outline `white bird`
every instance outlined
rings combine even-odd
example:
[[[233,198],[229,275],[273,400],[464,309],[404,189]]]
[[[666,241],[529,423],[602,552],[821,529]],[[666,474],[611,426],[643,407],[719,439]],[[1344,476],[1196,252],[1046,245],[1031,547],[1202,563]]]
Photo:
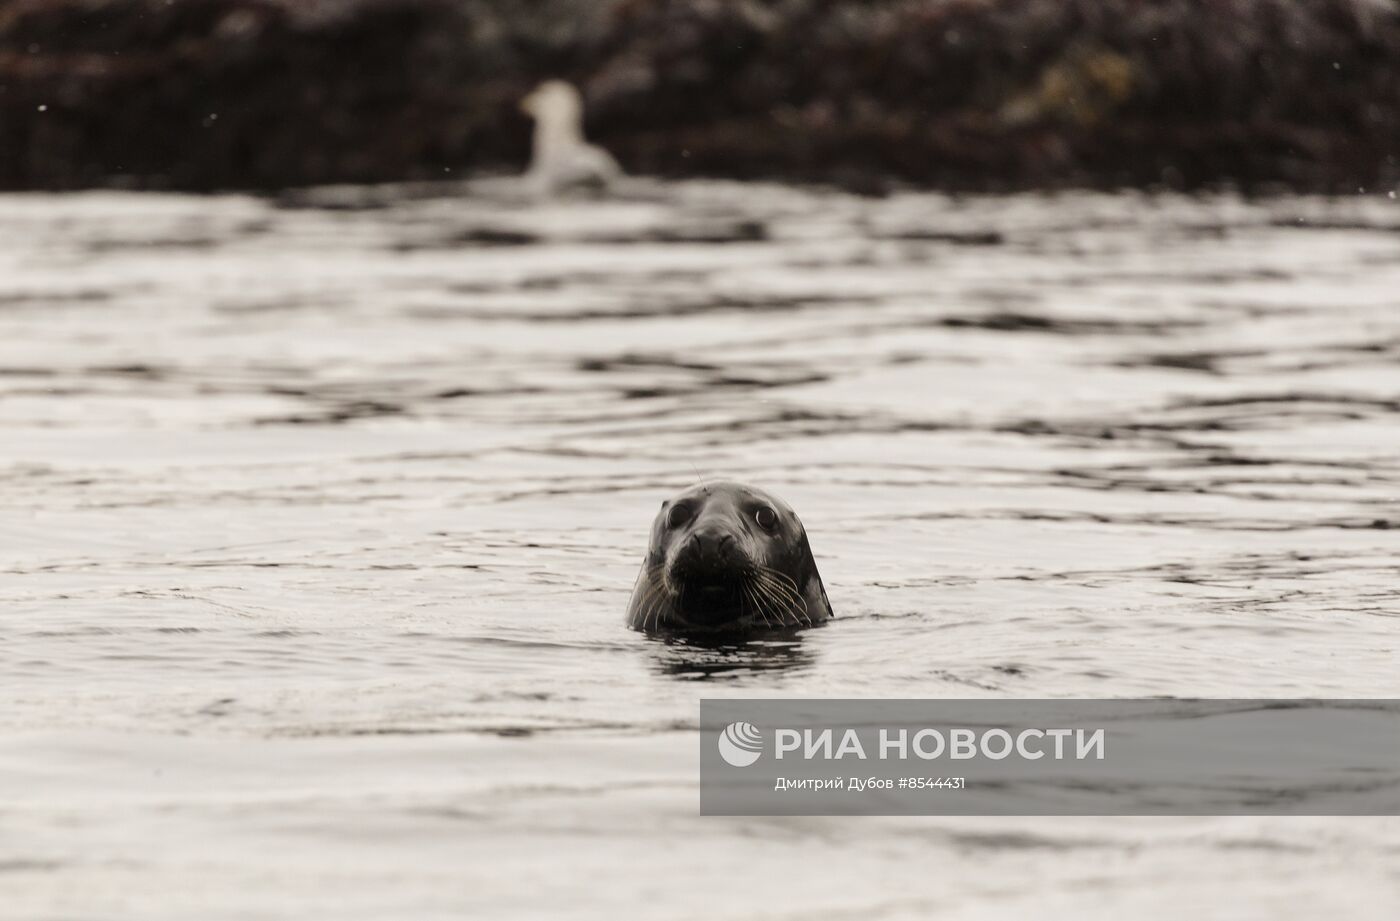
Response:
[[[521,101],[520,108],[535,120],[531,163],[525,177],[540,194],[551,194],[582,187],[605,188],[622,175],[621,169],[609,152],[585,141],[582,124],[583,105],[580,94],[571,84],[557,79],[543,83]]]

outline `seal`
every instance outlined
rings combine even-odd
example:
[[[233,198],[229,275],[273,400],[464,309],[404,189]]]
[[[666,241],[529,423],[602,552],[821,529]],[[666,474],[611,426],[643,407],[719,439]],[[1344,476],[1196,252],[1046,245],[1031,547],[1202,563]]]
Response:
[[[651,529],[650,544],[628,606],[628,626],[648,632],[734,632],[815,625],[833,616],[802,522],[787,503],[758,488],[730,482],[697,485],[662,503]]]

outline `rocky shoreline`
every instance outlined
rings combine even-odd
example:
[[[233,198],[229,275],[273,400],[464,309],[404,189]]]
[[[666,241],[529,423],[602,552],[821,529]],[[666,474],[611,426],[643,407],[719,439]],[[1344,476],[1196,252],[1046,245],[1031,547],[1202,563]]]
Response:
[[[897,182],[965,190],[1081,186],[1195,188],[1216,185],[1351,193],[1393,187],[1400,175],[1400,4],[1392,0],[783,0],[552,0],[512,4],[473,0],[5,0],[0,3],[0,187],[13,190],[97,187],[270,190],[323,183],[419,180],[524,166],[530,127],[515,103],[540,79],[559,75],[578,84],[588,100],[588,132],[633,172],[831,181],[876,192]]]

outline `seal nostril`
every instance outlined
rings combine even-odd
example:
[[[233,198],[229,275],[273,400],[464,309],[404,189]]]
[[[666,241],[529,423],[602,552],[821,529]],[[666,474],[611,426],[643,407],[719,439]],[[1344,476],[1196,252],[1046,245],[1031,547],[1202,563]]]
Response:
[[[733,534],[711,528],[698,530],[691,534],[688,540],[687,552],[701,565],[712,566],[720,565],[733,556],[734,549],[737,545]]]

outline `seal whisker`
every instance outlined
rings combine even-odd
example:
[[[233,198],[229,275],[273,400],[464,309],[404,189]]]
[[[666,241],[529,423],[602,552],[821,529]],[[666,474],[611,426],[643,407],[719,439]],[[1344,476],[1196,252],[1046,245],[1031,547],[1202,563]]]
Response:
[[[647,621],[654,595],[644,587],[640,587],[635,591],[632,607],[634,613],[633,622],[634,627],[645,632],[647,628]]]
[[[760,581],[755,586],[755,594],[762,598],[761,602],[765,612],[765,622],[768,623],[768,614],[772,615],[773,626],[784,626],[786,622],[781,603],[764,586]]]
[[[648,572],[646,583],[640,587],[642,592],[639,605],[642,609],[642,614],[640,626],[643,631],[653,632],[659,629],[661,616],[665,608],[664,602],[667,595],[665,588],[657,581],[654,570]]]
[[[786,595],[791,593],[789,587],[781,581],[775,578],[771,572],[765,568],[760,570],[759,574],[759,578],[768,589]]]
[[[785,574],[772,570],[768,571],[773,575],[780,578],[780,583],[786,591],[790,593],[793,601],[795,612],[800,609],[801,616],[809,626],[813,624],[805,597],[801,594],[793,580]]]
[[[748,584],[744,583],[741,587],[741,594],[743,603],[748,613],[757,613],[756,605],[750,588]]]
[[[750,604],[752,611],[760,616],[766,626],[770,626],[768,615],[757,596],[751,583],[746,582],[741,589],[743,593]]]
[[[813,623],[807,610],[805,598],[797,591],[795,583],[785,574],[767,567],[761,567],[761,574],[769,588],[783,597],[792,613],[798,616],[810,626]]]
[[[768,618],[760,603],[755,587],[754,577],[757,572],[750,566],[741,573],[738,582],[741,597],[751,613],[760,616],[767,626]]]
[[[759,565],[759,568],[762,574],[775,582],[791,591],[794,595],[798,595],[798,588],[795,582],[791,577],[784,573],[771,567]]]
[[[793,614],[793,607],[789,598],[777,590],[778,586],[769,579],[762,579],[758,584],[765,597],[775,606],[775,616],[778,616],[779,621],[785,625],[790,625],[792,619],[789,615]]]
[[[762,604],[765,611],[765,622],[769,622],[766,614],[771,613],[775,626],[786,626],[786,620],[780,601],[760,586],[757,590],[762,599]]]
[[[647,623],[659,615],[659,608],[658,603],[661,598],[662,589],[658,584],[653,571],[652,577],[647,580],[647,596],[645,596],[645,603],[647,609],[641,618],[641,626],[647,629]],[[652,623],[651,627],[654,631],[658,624]]]
[[[648,628],[648,621],[655,616],[657,609],[657,593],[654,589],[647,594],[644,600],[645,608],[642,619],[642,627],[644,632],[655,627]]]
[[[666,590],[659,586],[653,596],[648,614],[652,619],[652,630],[654,631],[659,629],[662,614],[667,607],[664,603],[666,596]]]
[[[776,600],[760,573],[753,583],[753,588],[755,596],[760,602],[765,612],[770,611],[777,617],[780,624],[785,620],[780,610],[772,608],[772,604]]]

